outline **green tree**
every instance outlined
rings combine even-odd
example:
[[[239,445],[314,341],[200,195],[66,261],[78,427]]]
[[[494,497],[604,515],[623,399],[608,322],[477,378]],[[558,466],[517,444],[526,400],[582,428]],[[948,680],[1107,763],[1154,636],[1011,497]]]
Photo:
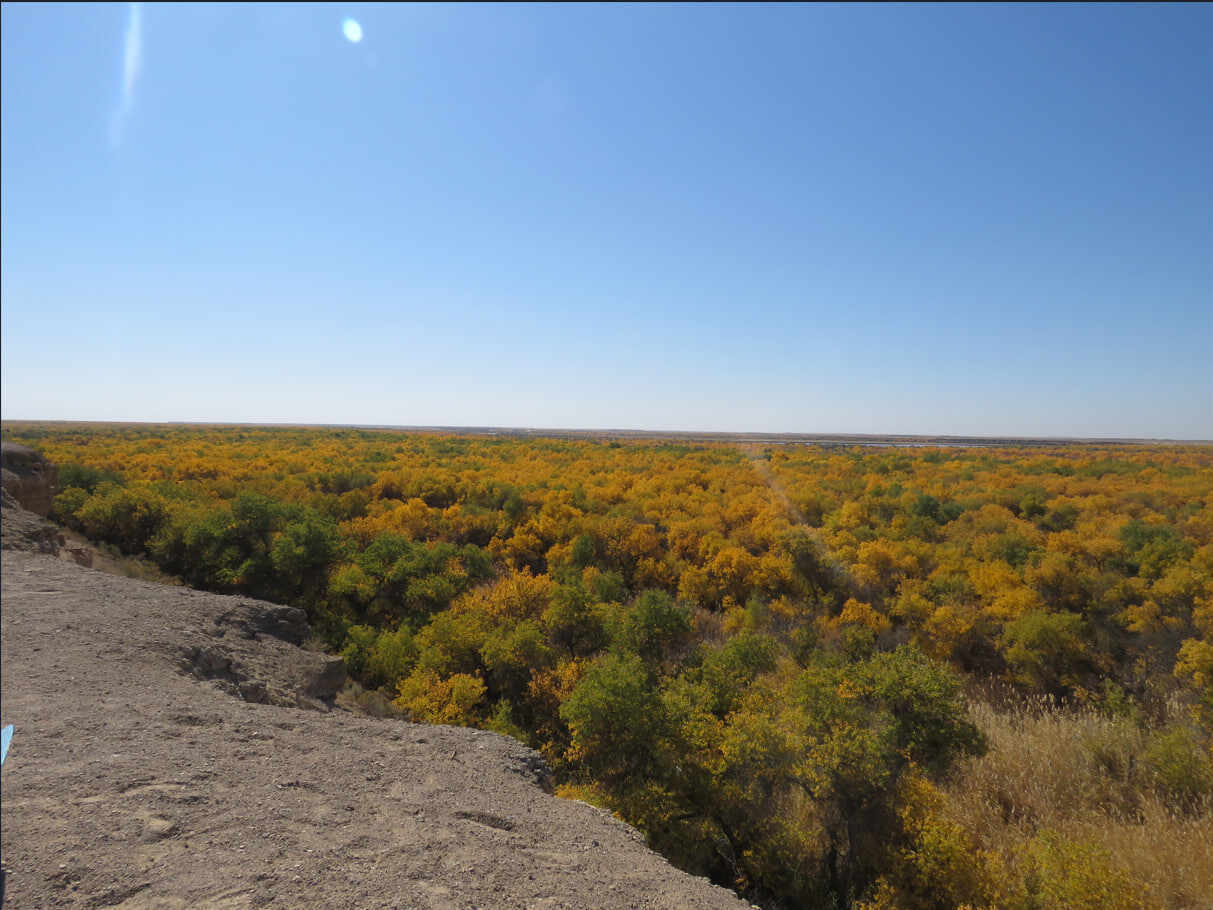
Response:
[[[1082,676],[1090,670],[1089,654],[1084,639],[1084,622],[1080,615],[1068,612],[1047,613],[1035,610],[1015,620],[1004,628],[999,644],[1002,653],[1017,681],[1024,685],[1055,695],[1064,695],[1080,682]]]
[[[639,595],[625,614],[620,635],[620,643],[627,649],[650,661],[658,661],[687,640],[691,630],[690,610],[676,603],[670,595],[661,590],[646,590]]]
[[[596,779],[609,785],[644,779],[654,768],[658,739],[665,727],[662,706],[644,663],[634,654],[613,653],[601,658],[587,673],[560,708],[560,716],[568,726],[571,736],[570,755]]]

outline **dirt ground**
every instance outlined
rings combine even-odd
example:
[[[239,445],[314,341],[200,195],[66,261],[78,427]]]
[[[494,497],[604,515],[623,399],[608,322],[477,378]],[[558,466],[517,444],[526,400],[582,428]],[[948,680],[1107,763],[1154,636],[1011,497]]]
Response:
[[[634,830],[594,807],[553,797],[542,787],[547,773],[537,755],[512,739],[486,732],[355,715],[330,705],[344,671],[338,661],[297,647],[307,631],[297,610],[110,575],[49,554],[5,549],[2,567],[2,721],[16,725],[2,780],[2,860],[8,872],[5,907],[240,908],[245,907],[448,908],[744,908],[750,905],[704,880],[678,871],[648,849]]]

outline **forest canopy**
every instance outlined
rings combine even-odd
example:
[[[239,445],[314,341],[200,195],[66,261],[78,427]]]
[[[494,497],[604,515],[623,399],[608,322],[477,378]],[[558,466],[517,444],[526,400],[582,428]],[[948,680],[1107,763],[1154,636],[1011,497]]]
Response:
[[[639,827],[674,862],[775,906],[1182,906],[1199,903],[1208,879],[1152,879],[1090,832],[1111,824],[1146,825],[1154,806],[1182,845],[1208,838],[1213,790],[1213,450],[1207,447],[1082,445],[996,449],[783,446],[459,436],[373,429],[6,425],[4,437],[36,447],[60,467],[55,517],[91,538],[144,557],[193,586],[298,605],[363,686],[387,693],[402,714],[418,721],[482,726],[515,736],[543,752],[566,794],[605,805]],[[1045,731],[1048,718],[1088,726],[1073,772],[1110,791],[1048,824],[1015,809],[1026,797],[1006,790],[1004,729]]]

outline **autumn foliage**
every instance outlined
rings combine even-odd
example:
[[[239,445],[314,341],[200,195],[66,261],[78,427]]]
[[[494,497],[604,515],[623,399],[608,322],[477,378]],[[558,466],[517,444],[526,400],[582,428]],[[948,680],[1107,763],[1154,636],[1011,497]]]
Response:
[[[56,516],[92,537],[149,558],[192,585],[297,604],[362,684],[385,691],[416,721],[484,726],[520,737],[544,753],[567,795],[594,800],[634,823],[672,860],[774,906],[959,907],[1195,906],[1212,898],[1207,878],[1159,879],[1133,857],[1134,825],[1187,851],[1209,832],[1213,791],[1213,451],[1207,448],[1082,446],[1010,449],[827,448],[477,437],[362,430],[11,425],[4,436],[37,447],[61,467]],[[1036,798],[1025,762],[1043,762],[1081,791]]]

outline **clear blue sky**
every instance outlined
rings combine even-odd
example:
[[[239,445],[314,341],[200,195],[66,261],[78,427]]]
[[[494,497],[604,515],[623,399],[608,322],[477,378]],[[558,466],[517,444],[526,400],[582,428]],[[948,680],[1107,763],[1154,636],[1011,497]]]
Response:
[[[2,8],[2,409],[4,418],[205,420],[833,432],[1152,436],[1213,439],[1213,5],[801,6],[15,5]],[[360,43],[342,35],[347,16],[362,24]]]

